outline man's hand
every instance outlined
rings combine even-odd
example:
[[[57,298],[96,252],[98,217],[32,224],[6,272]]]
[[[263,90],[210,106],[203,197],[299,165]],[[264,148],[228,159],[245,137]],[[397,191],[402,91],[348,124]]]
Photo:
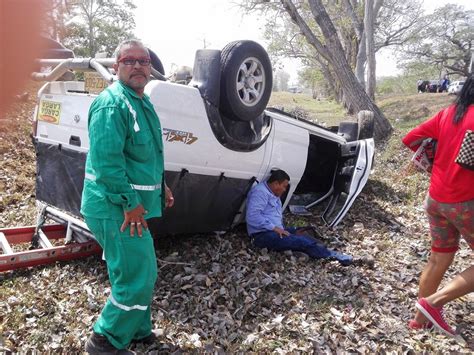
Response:
[[[273,231],[279,234],[280,238],[282,238],[286,236],[289,236],[290,234],[289,232],[284,229],[278,227],[274,227]]]
[[[165,206],[166,208],[171,207],[174,205],[174,198],[172,193],[168,186],[165,183]]]
[[[142,227],[148,229],[147,223],[145,219],[144,220],[144,215],[147,213],[141,204],[134,209],[130,211],[124,211],[124,221],[120,229],[122,233],[130,225],[130,237],[134,237],[136,230],[139,237],[142,237]]]

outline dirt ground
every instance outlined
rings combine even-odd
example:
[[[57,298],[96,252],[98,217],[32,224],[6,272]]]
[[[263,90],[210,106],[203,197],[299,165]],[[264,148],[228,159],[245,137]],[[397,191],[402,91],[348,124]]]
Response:
[[[328,246],[370,262],[344,267],[333,261],[313,260],[302,254],[269,252],[252,248],[243,230],[232,231],[222,235],[199,235],[176,238],[164,238],[156,241],[160,272],[152,307],[152,316],[157,328],[162,329],[161,343],[146,348],[138,346],[134,350],[145,353],[329,353],[363,353],[386,352],[409,353],[472,353],[474,349],[474,304],[472,295],[446,305],[445,312],[448,322],[456,327],[465,341],[450,339],[434,331],[411,331],[406,326],[413,314],[419,276],[429,254],[429,237],[422,204],[428,185],[428,177],[409,168],[407,164],[411,154],[401,146],[400,139],[409,126],[410,116],[403,117],[398,121],[390,115],[396,128],[390,140],[378,145],[374,171],[366,187],[343,222],[333,230],[325,228],[317,210],[309,217],[285,216],[286,222],[299,225],[310,224],[317,226]],[[0,274],[0,351],[70,353],[81,352],[95,320],[110,291],[105,265],[98,257]],[[25,101],[19,101],[0,121],[0,228],[35,224],[35,155],[29,134],[37,86],[28,88],[29,96]],[[444,280],[449,279],[472,263],[472,256],[464,243]],[[387,111],[394,110],[397,104],[389,102]],[[401,97],[397,105],[404,106]]]

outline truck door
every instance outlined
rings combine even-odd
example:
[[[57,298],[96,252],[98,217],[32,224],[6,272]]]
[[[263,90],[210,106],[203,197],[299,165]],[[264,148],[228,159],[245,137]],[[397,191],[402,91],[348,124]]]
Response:
[[[365,185],[367,181],[372,168],[374,152],[374,139],[368,139],[350,142],[341,146],[335,178],[334,185],[334,189],[327,207],[323,214],[323,219],[329,227],[334,227],[342,220]]]

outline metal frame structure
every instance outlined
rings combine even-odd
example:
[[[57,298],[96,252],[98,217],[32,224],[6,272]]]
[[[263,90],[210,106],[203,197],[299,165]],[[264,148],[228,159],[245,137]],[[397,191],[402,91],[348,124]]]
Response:
[[[102,250],[92,235],[83,221],[69,215],[49,206],[41,205],[42,209],[38,217],[38,222],[36,226],[5,228],[0,229],[0,248],[2,252],[0,255],[0,272],[9,271],[22,268],[48,264],[58,261],[64,261],[76,259],[98,254],[102,252]],[[29,243],[29,249],[16,252],[12,246],[18,244],[25,244]],[[63,238],[65,242],[61,245],[55,246],[52,242]],[[45,225],[45,222],[49,219],[57,223]]]

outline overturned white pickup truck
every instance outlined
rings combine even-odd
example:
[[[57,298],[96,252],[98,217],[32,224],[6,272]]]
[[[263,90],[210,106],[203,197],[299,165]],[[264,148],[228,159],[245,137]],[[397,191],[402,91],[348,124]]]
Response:
[[[311,194],[316,200],[305,207],[321,203],[327,204],[323,217],[328,225],[334,226],[340,222],[366,183],[370,172],[374,153],[373,122],[363,122],[363,130],[357,122],[343,122],[338,128],[328,129],[294,117],[276,109],[266,108],[272,90],[272,69],[267,53],[259,44],[251,41],[237,41],[229,44],[222,50],[197,50],[191,83],[184,85],[167,81],[160,60],[151,50],[154,80],[150,81],[145,90],[150,97],[161,121],[165,153],[165,178],[175,197],[175,207],[165,210],[163,218],[151,222],[152,229],[160,234],[197,233],[228,229],[243,221],[246,196],[253,184],[266,178],[272,169],[284,169],[291,177],[289,189],[283,197],[285,208],[294,194]],[[85,161],[89,145],[87,126],[88,109],[97,94],[96,90],[102,82],[110,83],[117,80],[111,68],[114,59],[67,58],[38,60],[42,67],[49,67],[50,71],[33,73],[33,79],[47,81],[39,92],[35,116],[34,141],[37,159],[36,196],[38,200],[79,217]],[[61,52],[59,43],[55,50]],[[63,79],[69,75],[71,80]]]

